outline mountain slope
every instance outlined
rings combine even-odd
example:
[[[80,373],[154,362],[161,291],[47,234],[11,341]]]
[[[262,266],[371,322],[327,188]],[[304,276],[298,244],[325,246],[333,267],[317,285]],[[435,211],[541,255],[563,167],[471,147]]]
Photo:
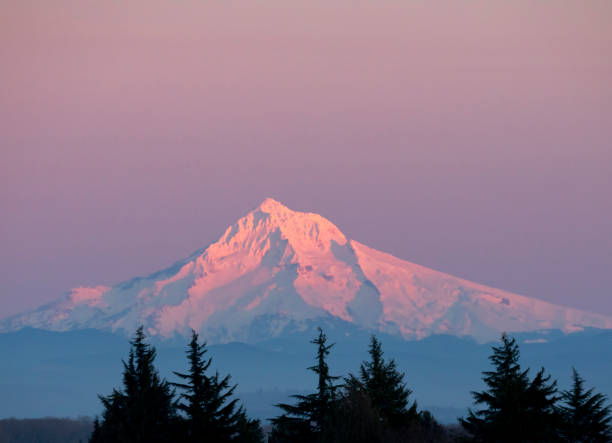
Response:
[[[73,289],[71,293],[55,302],[30,312],[0,321],[0,331],[16,330],[27,326],[58,331],[91,328],[131,333],[139,324],[144,324],[150,334],[164,338],[188,334],[191,328],[198,330],[212,342],[251,341],[276,336],[288,331],[303,330],[320,321],[346,322],[368,329],[399,335],[405,338],[420,338],[434,334],[470,335],[481,341],[496,338],[502,330],[512,332],[546,329],[560,329],[568,333],[585,327],[612,328],[612,318],[567,308],[477,284],[408,262],[370,248],[346,237],[334,224],[317,214],[292,211],[275,200],[267,199],[259,206],[226,230],[217,242],[168,268],[145,278],[138,278],[110,287],[101,286]]]

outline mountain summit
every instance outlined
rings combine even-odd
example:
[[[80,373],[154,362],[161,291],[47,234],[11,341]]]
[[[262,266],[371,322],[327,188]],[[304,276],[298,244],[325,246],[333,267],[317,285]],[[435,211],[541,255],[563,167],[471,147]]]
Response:
[[[512,332],[555,329],[571,332],[587,327],[612,328],[612,318],[568,308],[477,284],[414,264],[373,249],[348,238],[331,222],[318,214],[293,211],[274,199],[269,198],[226,230],[216,242],[168,268],[144,278],[136,278],[112,287],[101,286],[76,288],[59,300],[36,310],[8,318],[0,322],[0,331],[16,330],[27,326],[44,329],[61,330],[92,328],[132,333],[138,325],[144,324],[150,334],[166,338],[177,335],[187,335],[193,327],[211,342],[250,341],[281,335],[285,331],[300,331],[319,321],[337,321],[368,329],[417,339],[433,334],[468,335],[482,341],[497,338],[501,331]]]

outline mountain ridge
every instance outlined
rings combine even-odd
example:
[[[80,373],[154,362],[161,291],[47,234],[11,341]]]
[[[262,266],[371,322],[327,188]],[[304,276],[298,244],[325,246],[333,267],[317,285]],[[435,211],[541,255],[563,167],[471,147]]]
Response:
[[[274,199],[269,198],[225,230],[219,239],[166,269],[112,286],[78,287],[60,299],[35,310],[0,320],[0,331],[13,331],[27,326],[60,331],[76,329],[94,328],[130,334],[141,323],[151,335],[168,339],[175,335],[187,335],[192,328],[202,332],[211,342],[252,341],[257,337],[274,337],[292,330],[304,330],[316,319],[335,319],[370,330],[401,336],[405,339],[419,339],[434,334],[472,336],[480,342],[496,338],[501,331],[514,332],[554,329],[570,332],[589,327],[612,329],[612,317],[577,310],[489,287],[421,266],[369,247],[349,238],[334,224],[319,214],[293,211]]]

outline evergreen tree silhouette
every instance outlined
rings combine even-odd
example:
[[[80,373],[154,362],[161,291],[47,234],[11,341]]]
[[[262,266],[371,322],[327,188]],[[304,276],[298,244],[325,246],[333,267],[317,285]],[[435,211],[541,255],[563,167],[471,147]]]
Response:
[[[99,418],[96,416],[94,419],[92,433],[89,440],[90,443],[98,443],[102,442],[101,430],[100,425]]]
[[[571,389],[561,392],[562,405],[558,407],[562,418],[560,429],[560,434],[565,441],[571,443],[602,443],[612,441],[610,425],[612,418],[610,414],[610,406],[606,404],[606,397],[599,393],[594,393],[594,388],[585,391],[584,380],[573,367],[573,383]]]
[[[307,395],[297,395],[291,396],[297,400],[296,405],[282,404],[275,405],[284,411],[283,415],[272,419],[273,429],[270,439],[271,442],[309,442],[322,441],[330,428],[334,405],[337,398],[336,394],[338,386],[333,382],[341,377],[330,376],[327,358],[333,345],[327,345],[327,337],[319,327],[319,336],[310,342],[317,346],[316,359],[316,364],[307,369],[318,375],[317,392]]]
[[[362,363],[360,367],[359,378],[350,373],[345,384],[355,390],[363,390],[370,399],[374,408],[378,410],[381,416],[391,427],[408,426],[415,423],[418,419],[417,407],[414,401],[411,406],[408,399],[412,391],[406,387],[404,380],[405,374],[399,371],[394,360],[386,362],[383,355],[382,345],[375,335],[372,334],[369,349],[370,360]]]
[[[544,376],[544,369],[540,370],[532,382],[529,381],[528,373],[530,369],[522,370],[519,363],[519,348],[514,338],[510,339],[503,333],[501,346],[493,346],[493,353],[489,358],[495,370],[483,372],[483,379],[488,389],[481,392],[472,392],[476,404],[487,407],[477,411],[468,410],[468,418],[460,420],[462,425],[471,435],[471,441],[480,442],[543,442],[558,441],[555,435],[557,420],[555,405],[556,382],[550,383],[550,376]]]
[[[108,396],[99,396],[103,406],[102,420],[96,424],[90,441],[96,443],[104,442],[137,443],[171,441],[177,424],[174,394],[168,382],[162,380],[154,366],[156,354],[156,349],[145,342],[145,336],[141,325],[136,332],[134,337],[130,342],[131,346],[128,361],[123,361],[123,389],[116,389]]]
[[[231,441],[237,443],[260,443],[265,441],[264,433],[259,420],[249,419],[243,409],[238,416],[237,425],[237,433]]]
[[[559,441],[558,436],[558,429],[560,417],[556,408],[556,404],[559,399],[556,380],[551,382],[551,375],[545,375],[545,369],[541,368],[530,383],[527,391],[524,414],[524,422],[523,426],[529,434],[530,441],[537,442],[548,442]]]
[[[327,441],[335,443],[387,443],[390,441],[385,425],[380,417],[379,411],[374,407],[370,398],[363,389],[355,386],[347,385],[342,391],[341,395],[336,405],[333,417],[333,428],[329,434]]]
[[[206,349],[206,343],[199,344],[197,332],[192,331],[192,337],[188,346],[187,355],[190,370],[186,373],[174,372],[174,374],[185,381],[184,383],[170,383],[181,391],[178,409],[184,412],[186,417],[184,422],[185,440],[190,443],[209,442],[213,443],[234,441],[247,442],[258,442],[263,441],[263,434],[258,420],[249,420],[243,408],[237,405],[238,399],[231,399],[237,385],[230,386],[230,375],[221,378],[218,372],[209,377],[206,373],[212,363],[212,358],[205,359]]]

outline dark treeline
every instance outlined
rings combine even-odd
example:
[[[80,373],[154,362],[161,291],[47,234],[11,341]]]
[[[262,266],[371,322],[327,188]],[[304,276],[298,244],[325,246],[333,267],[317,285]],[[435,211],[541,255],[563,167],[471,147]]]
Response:
[[[0,419],[0,443],[31,443],[35,442],[46,443],[84,443],[88,441],[92,431],[92,422],[90,418],[83,417],[78,419],[62,418],[15,419],[17,418]]]
[[[569,390],[559,391],[555,382],[542,367],[533,378],[529,377],[529,369],[522,369],[519,362],[519,347],[515,340],[503,334],[501,346],[493,347],[493,353],[489,358],[493,367],[490,371],[483,372],[483,379],[487,387],[485,391],[472,393],[475,404],[483,407],[475,411],[469,410],[466,418],[460,420],[462,426],[470,435],[462,441],[483,442],[550,442],[595,443],[612,441],[610,425],[610,406],[605,404],[607,399],[601,394],[594,393],[594,389],[585,390],[584,381],[573,368],[573,384]]]
[[[238,399],[232,398],[235,385],[230,385],[230,376],[220,376],[218,372],[209,375],[208,370],[212,362],[211,358],[205,359],[206,345],[198,343],[198,335],[194,330],[187,352],[189,367],[186,373],[173,373],[182,382],[171,383],[160,377],[154,365],[156,349],[145,342],[144,328],[140,327],[131,342],[128,360],[123,362],[123,389],[115,389],[109,396],[99,396],[103,406],[102,418],[94,420],[94,429],[89,442],[94,443],[218,442],[235,442],[246,443],[263,441],[264,436],[259,421],[249,419],[243,407],[238,405]]]
[[[361,364],[356,373],[340,376],[333,373],[327,362],[334,345],[328,344],[326,334],[320,329],[312,342],[316,348],[314,365],[306,369],[315,373],[317,383],[313,393],[293,396],[293,403],[277,404],[281,414],[272,419],[267,438],[268,443],[307,443],[484,442],[523,442],[527,443],[580,442],[612,442],[610,407],[605,396],[585,387],[585,380],[573,368],[573,383],[569,390],[561,391],[543,368],[530,379],[529,370],[520,367],[518,343],[504,334],[500,346],[494,346],[490,358],[492,369],[483,373],[484,391],[472,392],[476,410],[469,409],[466,418],[459,418],[459,426],[442,427],[428,411],[418,409],[403,373],[399,371],[394,360],[385,360],[381,342],[373,334],[368,348],[369,358]],[[199,442],[264,442],[266,437],[259,421],[250,419],[234,394],[236,386],[231,384],[229,375],[223,376],[211,369],[212,359],[206,356],[206,343],[199,342],[197,333],[193,332],[187,351],[188,369],[185,373],[175,372],[176,382],[161,379],[154,365],[157,350],[147,343],[141,326],[133,337],[127,361],[123,362],[123,386],[106,396],[99,396],[104,409],[101,417],[95,419],[90,443]]]

